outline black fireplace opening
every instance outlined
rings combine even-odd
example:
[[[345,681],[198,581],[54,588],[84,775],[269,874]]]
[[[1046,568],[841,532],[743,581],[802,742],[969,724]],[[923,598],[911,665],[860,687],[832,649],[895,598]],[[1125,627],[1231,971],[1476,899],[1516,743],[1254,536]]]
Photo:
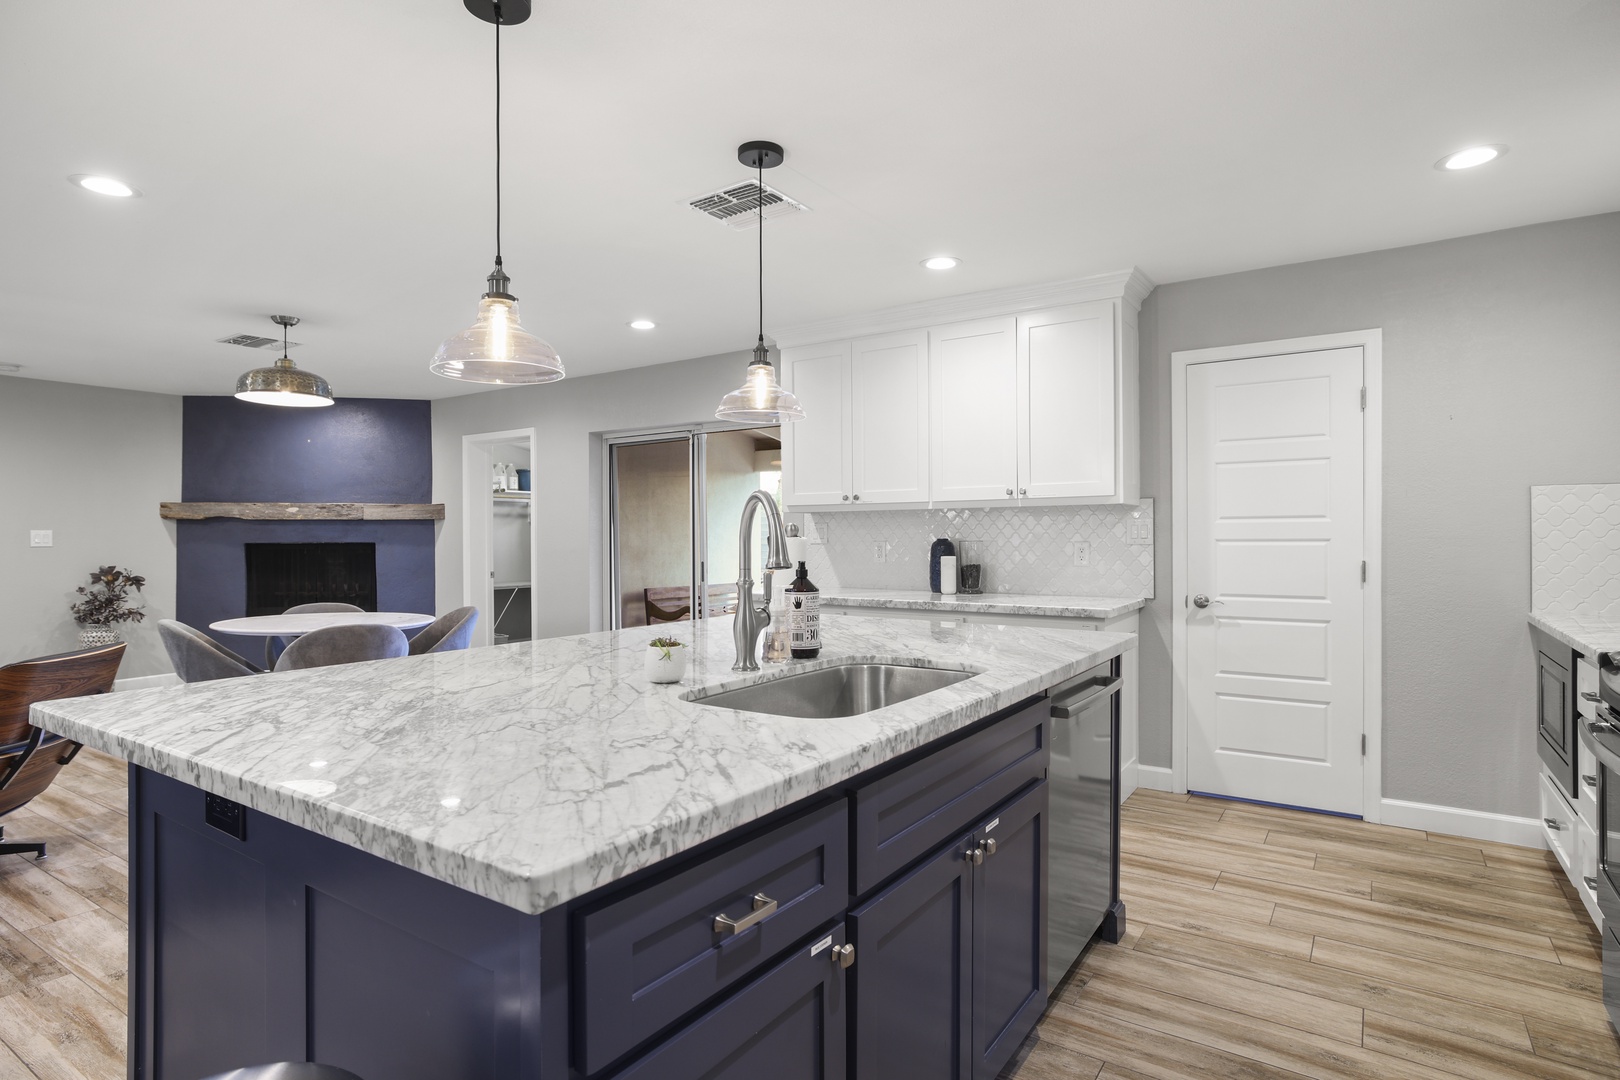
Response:
[[[253,616],[279,614],[292,606],[320,602],[345,602],[367,611],[377,611],[376,547],[374,543],[246,543],[246,615]]]

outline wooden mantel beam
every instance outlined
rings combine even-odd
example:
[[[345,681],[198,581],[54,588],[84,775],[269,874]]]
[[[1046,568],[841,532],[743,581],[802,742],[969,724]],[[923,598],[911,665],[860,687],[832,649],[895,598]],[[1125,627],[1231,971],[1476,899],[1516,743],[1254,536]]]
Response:
[[[355,503],[350,502],[294,503],[268,502],[160,502],[160,517],[171,520],[201,520],[213,518],[232,518],[248,520],[338,521],[445,520],[444,504]]]

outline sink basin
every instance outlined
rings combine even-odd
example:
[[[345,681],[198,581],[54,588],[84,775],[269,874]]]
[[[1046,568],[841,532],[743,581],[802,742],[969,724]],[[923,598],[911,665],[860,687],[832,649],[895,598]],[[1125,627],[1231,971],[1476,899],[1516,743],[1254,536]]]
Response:
[[[972,677],[976,673],[961,669],[926,667],[900,663],[848,663],[791,674],[735,689],[696,694],[686,699],[698,704],[797,718],[826,719],[858,715],[937,690]]]

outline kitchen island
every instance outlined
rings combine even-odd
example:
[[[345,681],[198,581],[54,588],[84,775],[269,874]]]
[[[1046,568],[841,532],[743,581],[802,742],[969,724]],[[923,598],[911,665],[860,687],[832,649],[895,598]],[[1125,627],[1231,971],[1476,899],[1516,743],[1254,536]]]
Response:
[[[1045,1004],[1026,988],[1005,1017],[964,1008],[962,998],[1005,996],[1007,979],[972,961],[1020,921],[968,917],[999,897],[1028,908],[1027,929],[1044,909],[1044,696],[1051,688],[1134,647],[1131,635],[883,619],[844,620],[820,659],[741,677],[732,674],[729,619],[679,627],[692,663],[683,685],[653,686],[642,673],[650,628],[36,705],[36,724],[132,762],[132,1076],[184,1080],[255,1061],[310,1058],[389,1078],[750,1075],[759,1054],[772,1075],[827,1078],[863,1074],[863,1030],[874,1062],[903,1040],[891,1026],[877,927],[909,898],[955,898],[914,908],[947,934],[942,979],[915,982],[911,1018],[927,1016],[932,993],[943,1022],[912,1055],[971,1057],[974,1077],[1000,1067]],[[692,695],[849,660],[898,661],[972,671],[964,681],[861,715],[818,721],[740,712],[685,700]],[[864,939],[875,963],[848,967]]]

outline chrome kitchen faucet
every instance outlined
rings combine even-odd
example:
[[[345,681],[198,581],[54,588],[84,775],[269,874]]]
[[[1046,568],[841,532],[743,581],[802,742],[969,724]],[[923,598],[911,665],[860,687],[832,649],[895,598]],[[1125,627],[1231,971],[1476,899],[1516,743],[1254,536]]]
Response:
[[[753,588],[751,547],[752,531],[756,509],[764,506],[767,515],[768,555],[765,571],[790,569],[784,538],[785,530],[779,509],[773,497],[764,490],[755,490],[745,501],[741,516],[739,538],[740,560],[737,609],[734,621],[734,638],[736,657],[732,670],[742,672],[759,671],[759,665],[755,655],[759,636],[771,620],[769,608],[771,596],[770,575],[766,573],[763,592],[764,606],[755,608],[752,597]]]

